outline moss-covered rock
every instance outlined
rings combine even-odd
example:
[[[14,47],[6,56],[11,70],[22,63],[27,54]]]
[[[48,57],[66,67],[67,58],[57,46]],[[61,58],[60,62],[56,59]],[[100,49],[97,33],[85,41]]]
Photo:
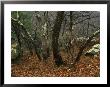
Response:
[[[17,58],[20,54],[20,48],[18,44],[17,43],[13,43],[11,46],[11,58],[12,60]]]
[[[95,56],[93,55],[98,55],[100,51],[100,44],[95,44],[91,49],[86,52],[85,53],[86,56],[92,55]]]

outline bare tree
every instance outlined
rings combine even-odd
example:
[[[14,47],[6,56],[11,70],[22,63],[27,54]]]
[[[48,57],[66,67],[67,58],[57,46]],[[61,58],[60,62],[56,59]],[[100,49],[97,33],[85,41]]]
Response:
[[[52,37],[52,41],[53,55],[55,60],[55,64],[58,66],[62,65],[63,63],[63,61],[61,55],[59,53],[59,47],[58,49],[59,45],[58,47],[59,44],[58,43],[59,35],[61,27],[62,22],[64,18],[64,11],[60,11],[58,12],[57,13],[57,14],[54,26],[53,31]]]

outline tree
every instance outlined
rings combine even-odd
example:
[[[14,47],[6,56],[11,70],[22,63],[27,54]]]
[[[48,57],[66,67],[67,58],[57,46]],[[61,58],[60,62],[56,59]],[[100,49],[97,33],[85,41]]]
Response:
[[[81,11],[59,11],[60,12],[52,11],[28,11],[23,12],[13,11],[12,14],[11,25],[12,23],[12,38],[15,38],[15,40],[13,40],[13,42],[18,44],[19,46],[19,51],[21,50],[23,51],[23,55],[25,55],[25,53],[28,53],[30,56],[30,53],[33,53],[37,55],[40,61],[42,59],[46,60],[50,57],[51,59],[51,53],[54,57],[54,60],[56,65],[59,66],[65,63],[62,62],[64,62],[60,53],[64,53],[63,52],[67,53],[67,60],[70,60],[71,62],[75,61],[75,57],[77,62],[78,59],[79,61],[81,54],[82,56],[83,51],[86,47],[85,45],[85,43],[90,36],[96,31],[97,31],[97,27],[99,27],[99,12],[93,12],[87,11],[89,12]],[[85,41],[81,39],[81,42],[79,42],[78,38],[84,38],[87,40]],[[95,42],[90,41],[93,43]],[[90,45],[88,44],[86,44],[86,45]],[[64,60],[66,61],[65,58]],[[97,21],[96,19],[97,17]],[[52,53],[53,51],[53,55]]]
[[[11,18],[12,26],[12,30],[15,31],[16,35],[18,39],[18,42],[20,38],[21,39],[24,40],[24,41],[27,45],[27,49],[28,47],[32,55],[33,52],[31,51],[34,49],[40,61],[41,59],[41,58],[39,54],[37,48],[39,47],[35,45],[37,44],[34,43],[37,43],[36,40],[33,40],[28,33],[25,28],[23,24],[19,21],[15,19]],[[21,36],[21,37],[18,38],[18,36]],[[19,42],[20,45],[21,47],[21,45]],[[20,34],[21,35],[19,35],[19,34]]]
[[[79,61],[84,49],[86,48],[93,38],[93,37],[97,36],[100,32],[100,30],[97,31],[91,35],[85,43],[81,46],[77,56],[75,62],[75,63]]]
[[[63,63],[63,61],[61,55],[60,55],[58,47],[59,47],[58,41],[59,37],[59,35],[61,27],[62,22],[64,18],[64,11],[61,11],[57,12],[57,14],[54,26],[53,28],[52,41],[53,55],[55,60],[55,64],[58,66],[62,65]]]

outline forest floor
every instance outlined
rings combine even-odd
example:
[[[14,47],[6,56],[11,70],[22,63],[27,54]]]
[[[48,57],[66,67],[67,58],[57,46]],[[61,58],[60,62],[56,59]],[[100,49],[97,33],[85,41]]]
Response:
[[[46,61],[39,61],[37,57],[35,55],[31,56],[30,55],[26,55],[22,58],[20,63],[18,64],[12,64],[11,67],[11,76],[14,77],[99,77],[100,75],[100,60],[99,56],[97,57],[89,57],[82,55],[80,61],[78,62],[73,66],[73,63],[70,57],[67,58],[68,55],[66,53],[62,52],[61,52],[63,60],[68,64],[64,65],[63,65],[59,67],[55,66],[52,54]]]

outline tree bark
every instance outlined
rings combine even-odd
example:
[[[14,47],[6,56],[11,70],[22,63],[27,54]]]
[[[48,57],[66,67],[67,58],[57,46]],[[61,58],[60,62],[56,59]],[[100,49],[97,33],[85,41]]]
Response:
[[[64,18],[64,11],[61,11],[57,12],[57,14],[54,26],[53,31],[52,38],[52,42],[53,54],[55,62],[56,65],[59,66],[63,64],[63,61],[61,56],[59,52],[59,46],[58,42],[59,36],[60,31],[62,22]]]

